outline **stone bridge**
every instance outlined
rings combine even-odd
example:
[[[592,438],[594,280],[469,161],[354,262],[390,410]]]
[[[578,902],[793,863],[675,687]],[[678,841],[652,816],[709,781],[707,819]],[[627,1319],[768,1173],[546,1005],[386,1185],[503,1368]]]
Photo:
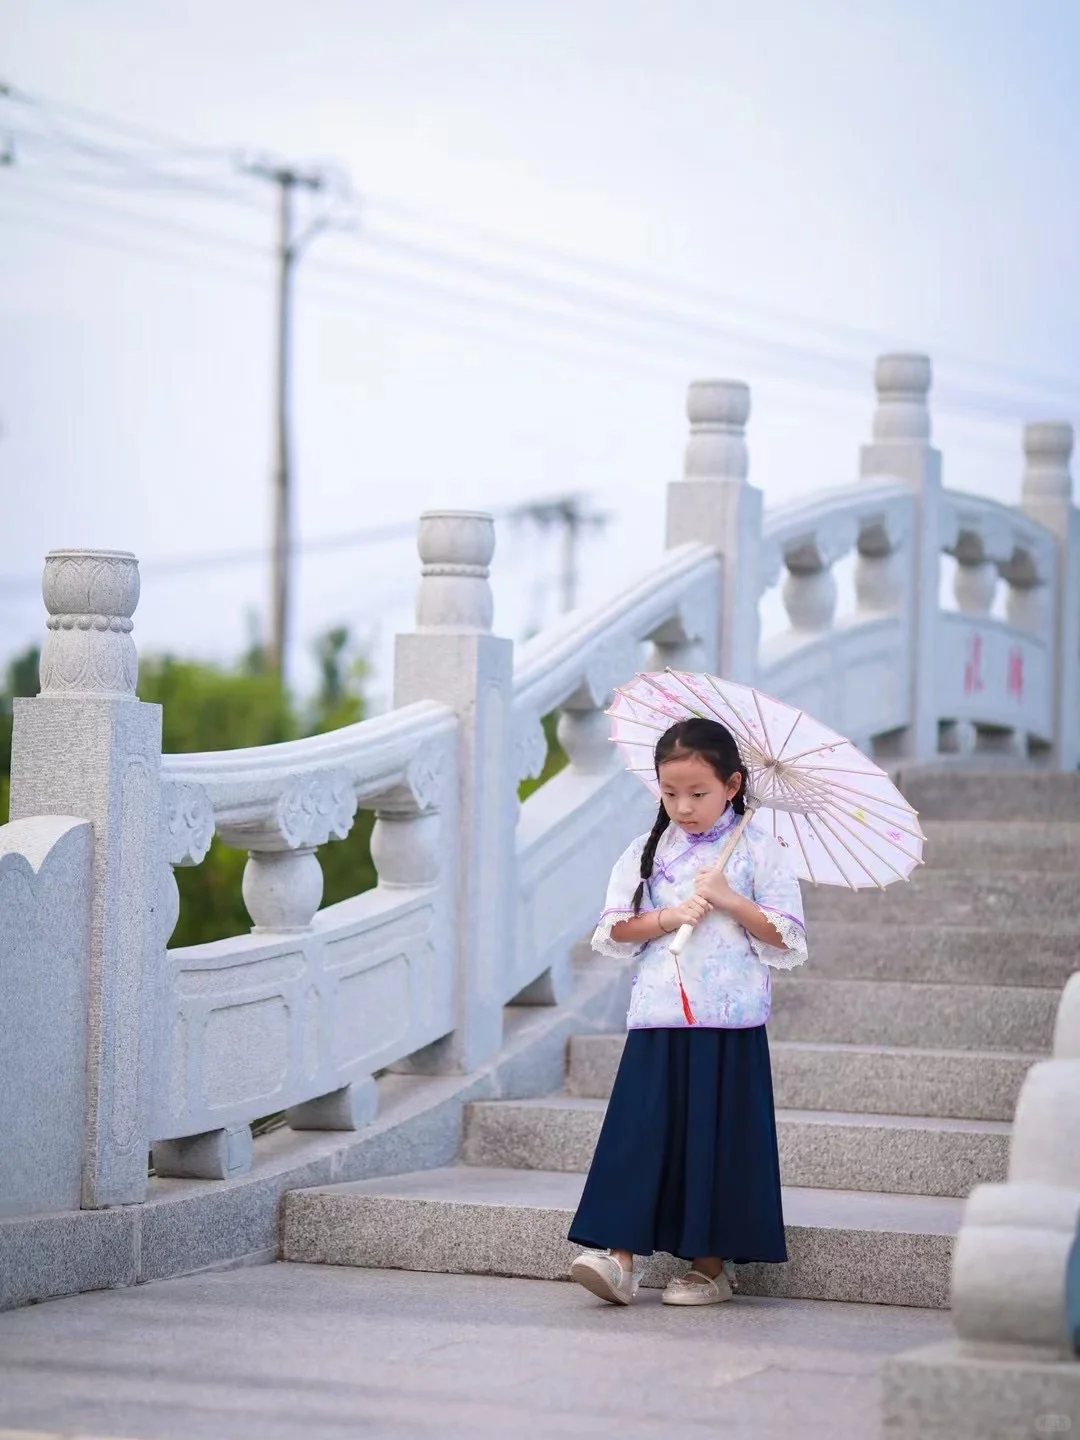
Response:
[[[1080,517],[1072,502],[1070,425],[1028,425],[1017,508],[946,489],[930,434],[930,361],[896,354],[877,361],[875,422],[853,483],[769,512],[747,477],[748,388],[726,380],[692,385],[684,476],[669,486],[663,559],[602,606],[574,611],[522,646],[493,634],[488,570],[496,538],[490,516],[445,510],[420,517],[416,629],[397,638],[392,711],[320,737],[251,750],[163,756],[160,709],[137,700],[138,561],[125,552],[53,551],[44,566],[47,625],[38,698],[16,702],[9,823],[0,832],[0,1305],[169,1280],[173,1286],[69,1302],[0,1319],[13,1400],[0,1421],[85,1430],[84,1393],[57,1361],[56,1406],[34,1367],[89,1316],[150,1316],[140,1293],[267,1317],[267,1356],[289,1353],[289,1315],[345,1304],[341,1266],[370,1277],[372,1355],[391,1316],[440,1276],[563,1277],[570,1255],[564,1236],[618,1058],[627,974],[583,949],[614,855],[650,821],[651,801],[609,746],[604,709],[613,688],[644,667],[707,669],[758,685],[840,729],[892,770],[925,819],[928,865],[909,886],[877,894],[807,893],[812,958],[805,975],[779,976],[771,1031],[791,1264],[742,1276],[759,1346],[739,1349],[737,1314],[723,1319],[731,1359],[718,1396],[742,1434],[872,1435],[882,1411],[889,1436],[1079,1434],[1080,980],[1074,976],[1080,901]],[[248,854],[242,883],[250,934],[170,950],[179,909],[174,869],[201,864],[214,836]],[[489,1312],[512,1332],[524,1306],[566,1312],[566,1293],[465,1278],[423,1297],[453,1333]],[[674,1331],[654,1336],[599,1410],[579,1394],[576,1430],[538,1381],[529,1404],[553,1434],[594,1433],[616,1419],[631,1434],[649,1434],[634,1387]],[[348,834],[360,809],[372,811],[376,888],[323,908],[319,848]],[[364,1399],[377,1434],[506,1434],[513,1406],[469,1419],[459,1393],[429,1416]],[[519,785],[545,769],[545,719],[554,715],[568,765],[520,804]],[[291,1430],[272,1407],[254,1405],[259,1435],[335,1434],[336,1414]],[[104,1422],[174,1433],[149,1407],[113,1410],[96,1398]],[[798,1378],[815,1369],[848,1377],[851,1403],[818,1397]],[[789,626],[763,645],[759,602],[778,583]],[[231,1434],[224,1399],[211,1421],[184,1411],[175,1434]],[[854,563],[855,610],[838,615],[836,567]],[[802,1334],[823,1336],[813,1365],[783,1329],[795,1316]],[[591,1330],[552,1357],[564,1368],[596,1340]],[[71,1365],[117,1367],[117,1352],[99,1348]],[[769,1410],[756,1388],[792,1397],[790,1411]],[[252,1123],[280,1113],[286,1122],[252,1140]],[[681,1370],[681,1405],[701,1387]],[[840,1363],[865,1344],[874,1364]],[[492,1377],[461,1362],[475,1389]],[[646,1284],[671,1273],[658,1257]]]

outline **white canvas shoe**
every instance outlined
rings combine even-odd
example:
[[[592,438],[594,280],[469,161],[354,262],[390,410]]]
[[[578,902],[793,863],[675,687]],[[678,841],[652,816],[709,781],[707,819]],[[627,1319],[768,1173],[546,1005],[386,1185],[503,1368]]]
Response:
[[[570,1278],[599,1298],[612,1304],[629,1305],[634,1300],[640,1281],[640,1272],[633,1270],[627,1271],[615,1257],[608,1252],[586,1252],[575,1259],[570,1268]]]
[[[733,1289],[727,1274],[723,1270],[713,1279],[696,1270],[689,1270],[686,1275],[672,1280],[662,1294],[661,1303],[671,1305],[706,1305],[724,1302],[733,1298]]]

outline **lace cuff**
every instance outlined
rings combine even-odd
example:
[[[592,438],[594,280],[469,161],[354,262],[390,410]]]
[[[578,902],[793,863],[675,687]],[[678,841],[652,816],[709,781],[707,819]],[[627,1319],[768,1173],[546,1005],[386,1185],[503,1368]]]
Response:
[[[783,949],[769,944],[748,933],[751,944],[759,960],[772,968],[780,970],[790,970],[802,964],[807,958],[808,953],[805,932],[801,924],[791,916],[767,906],[759,905],[765,918],[779,933],[784,945]]]
[[[616,959],[633,959],[643,951],[647,942],[618,942],[612,939],[611,934],[612,928],[619,922],[635,918],[635,912],[631,909],[613,909],[603,912],[592,937],[591,945],[595,951]],[[644,909],[639,914],[651,913]]]

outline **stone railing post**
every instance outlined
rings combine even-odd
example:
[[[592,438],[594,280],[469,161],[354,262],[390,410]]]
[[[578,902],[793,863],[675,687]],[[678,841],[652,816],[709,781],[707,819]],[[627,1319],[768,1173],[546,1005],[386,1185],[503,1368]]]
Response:
[[[1057,594],[1050,598],[1051,621],[1055,638],[1054,677],[1054,767],[1064,771],[1076,769],[1080,758],[1080,514],[1073,504],[1070,462],[1074,440],[1073,427],[1068,423],[1045,422],[1026,425],[1023,440],[1025,456],[1021,509],[1053,532],[1058,543]]]
[[[931,362],[927,356],[916,354],[881,355],[875,366],[877,404],[873,420],[873,442],[861,448],[860,473],[863,479],[899,479],[910,485],[918,496],[917,529],[912,539],[913,587],[909,613],[912,627],[911,725],[903,741],[905,758],[929,762],[938,752],[937,673],[936,643],[939,626],[939,579],[943,537],[941,531],[941,454],[930,443],[931,425],[928,398],[931,382]]]
[[[708,659],[720,675],[751,685],[758,675],[759,605],[763,582],[761,567],[763,496],[747,482],[748,454],[744,432],[750,409],[750,388],[740,381],[717,380],[693,382],[688,392],[687,411],[690,427],[683,478],[668,485],[666,544],[668,548],[693,541],[712,545],[722,558],[721,613],[717,620],[718,654]]]
[[[48,815],[81,817],[94,825],[87,1045],[87,1102],[81,1205],[92,1208],[142,1201],[146,1191],[156,1018],[164,965],[165,845],[161,815],[161,709],[136,699],[137,655],[130,631],[140,589],[136,558],[128,553],[69,550],[49,553],[42,588],[50,619],[41,661],[41,692],[37,698],[15,702],[11,776],[11,819]]]
[[[514,954],[516,901],[515,836],[517,805],[512,719],[513,643],[492,634],[492,597],[488,579],[495,541],[492,517],[476,512],[436,511],[421,515],[418,546],[422,565],[415,632],[396,637],[394,704],[402,706],[426,699],[446,703],[458,714],[460,730],[458,833],[443,840],[458,847],[460,878],[456,909],[457,1021],[454,1035],[412,1059],[412,1069],[471,1071],[496,1054],[502,1043],[503,972]]]

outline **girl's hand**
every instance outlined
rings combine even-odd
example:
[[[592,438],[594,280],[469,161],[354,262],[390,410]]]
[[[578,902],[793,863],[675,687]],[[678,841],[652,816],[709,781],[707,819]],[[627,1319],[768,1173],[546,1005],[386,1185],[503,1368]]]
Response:
[[[694,895],[678,906],[664,908],[662,920],[664,926],[670,933],[674,933],[685,924],[695,928],[712,908],[708,900],[700,895]]]
[[[712,907],[723,912],[729,911],[734,903],[741,898],[734,892],[722,871],[716,869],[704,870],[698,875],[695,885],[697,894],[707,900]]]

